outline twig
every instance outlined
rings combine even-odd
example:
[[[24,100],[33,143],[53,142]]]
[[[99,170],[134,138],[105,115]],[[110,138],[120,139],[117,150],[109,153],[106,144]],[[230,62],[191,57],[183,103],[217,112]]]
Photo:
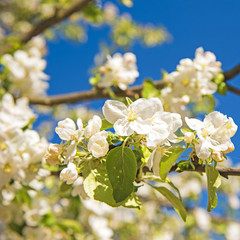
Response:
[[[240,64],[239,64],[232,69],[228,71],[226,71],[222,74],[224,74],[225,82],[226,82],[231,79],[238,75],[240,72]]]
[[[228,91],[229,91],[236,94],[236,95],[240,95],[240,89],[238,89],[228,84],[227,83],[227,87]]]
[[[73,3],[73,4],[68,7],[68,8],[56,11],[54,15],[42,21],[37,24],[28,32],[19,36],[19,40],[21,44],[26,43],[33,37],[44,32],[47,29],[62,21],[72,15],[72,14],[81,10],[87,5],[92,2],[94,2],[94,0],[78,0],[74,2]],[[0,55],[4,54],[8,52],[12,49],[12,45],[8,44],[1,49],[0,50]]]
[[[216,167],[216,168],[222,177],[227,178],[228,180],[228,176],[240,176],[240,168],[228,168],[220,167]],[[196,169],[189,169],[185,171],[189,171],[200,172],[204,173],[205,171],[205,166],[203,165],[198,164],[194,164],[195,168]],[[170,171],[170,172],[174,172],[178,168],[178,164],[177,163],[173,165]]]
[[[107,90],[103,88],[99,88],[91,90],[66,94],[65,94],[46,97],[29,97],[29,103],[32,104],[36,104],[50,106],[61,104],[75,103],[81,101],[91,100],[96,99],[103,99],[110,98],[110,96]],[[115,95],[119,97],[134,97],[137,95],[141,95],[141,92],[143,88],[142,84],[128,88],[126,91],[124,91],[117,89],[114,92]],[[160,89],[164,87],[164,82],[160,81],[156,81],[155,84],[156,88]]]
[[[65,94],[46,97],[30,97],[29,100],[30,104],[36,104],[50,106],[61,104],[75,103],[81,101],[91,100],[96,99],[102,99],[111,98],[106,90],[102,88],[92,90]],[[131,87],[126,91],[115,90],[114,92],[117,96],[121,97],[132,96],[136,96],[136,94],[140,96],[143,88],[142,84],[137,86]],[[239,64],[231,70],[224,72],[224,75],[226,79],[225,81],[227,81],[232,78],[236,76],[240,71],[240,64]],[[154,83],[156,88],[161,89],[164,87],[164,83],[161,81],[155,81]],[[240,95],[239,90],[235,89],[232,87],[228,85],[228,87],[229,91],[233,92],[239,95]]]

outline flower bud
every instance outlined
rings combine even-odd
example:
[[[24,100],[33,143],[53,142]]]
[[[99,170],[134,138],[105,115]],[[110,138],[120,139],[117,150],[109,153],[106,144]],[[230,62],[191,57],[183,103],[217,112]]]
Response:
[[[50,144],[48,148],[48,150],[44,157],[44,158],[46,162],[47,163],[51,165],[54,165],[59,163],[59,161],[58,157],[61,153],[62,149],[61,145],[57,144]]]
[[[73,163],[69,162],[67,168],[65,168],[61,171],[60,175],[60,179],[66,181],[66,184],[71,184],[75,182],[78,177],[78,173],[76,169],[76,165]]]
[[[186,132],[184,135],[184,141],[187,143],[191,143],[192,141],[195,137],[195,135],[191,132]]]
[[[215,161],[220,162],[224,161],[225,159],[223,156],[222,152],[217,151],[213,151],[212,156],[212,157]]]

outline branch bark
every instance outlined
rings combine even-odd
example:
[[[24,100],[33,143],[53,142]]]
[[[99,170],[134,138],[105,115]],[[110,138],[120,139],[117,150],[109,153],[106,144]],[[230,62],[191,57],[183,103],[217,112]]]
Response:
[[[26,43],[33,37],[44,32],[47,29],[62,21],[72,15],[72,14],[81,10],[90,3],[95,1],[93,0],[77,0],[71,5],[67,8],[62,10],[57,10],[54,15],[46,19],[45,19],[37,24],[28,32],[24,34],[19,36],[19,40],[21,44]],[[5,45],[1,50],[0,48],[0,55],[4,54],[11,50],[12,49],[12,45],[7,44],[9,45]]]
[[[30,97],[29,100],[30,104],[37,104],[41,105],[50,106],[61,104],[65,104],[74,103],[81,101],[91,100],[96,99],[103,99],[110,98],[110,96],[106,89],[100,88],[96,89],[95,89],[87,91],[77,92],[66,94],[52,96],[46,97]],[[141,92],[143,88],[142,84],[128,88],[126,91],[122,91],[118,89],[114,91],[115,95],[121,97],[129,97],[139,95],[141,95]],[[240,73],[240,64],[237,65],[237,66],[230,70],[223,73],[225,77],[225,81],[227,81],[234,77],[238,74]],[[161,81],[155,81],[154,83],[156,88],[161,89],[164,87],[164,83]],[[228,85],[229,91],[233,92],[236,94],[240,95],[240,91],[239,91]]]
[[[232,70],[226,71],[222,74],[224,74],[225,82],[226,82],[231,79],[238,75],[240,72],[240,64],[238,64],[238,65],[231,69]]]
[[[222,177],[227,178],[228,180],[228,176],[240,176],[240,168],[228,168],[220,167],[216,167],[216,168]],[[186,171],[191,171],[204,173],[205,171],[205,165],[195,164],[194,163],[195,169],[190,169]],[[178,164],[177,163],[173,165],[170,171],[170,172],[174,172],[178,168]]]
[[[232,85],[227,84],[227,87],[228,91],[229,91],[237,95],[240,95],[240,89],[238,89],[234,87],[230,86]]]

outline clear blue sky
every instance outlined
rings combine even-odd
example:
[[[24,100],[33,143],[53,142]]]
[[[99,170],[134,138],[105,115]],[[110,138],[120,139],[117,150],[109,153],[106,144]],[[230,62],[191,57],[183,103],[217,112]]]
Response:
[[[152,48],[146,48],[138,43],[130,50],[137,55],[138,66],[140,75],[135,84],[140,84],[144,78],[151,77],[154,79],[160,79],[160,72],[163,69],[169,72],[174,70],[180,59],[188,57],[193,59],[195,50],[197,47],[201,46],[206,50],[214,52],[218,60],[222,62],[223,70],[228,70],[240,62],[240,0],[204,0],[200,1],[192,0],[135,0],[134,7],[129,9],[119,4],[121,12],[127,12],[131,13],[135,21],[142,23],[151,23],[164,26],[172,36],[170,41],[160,46]],[[88,82],[90,76],[89,71],[90,67],[94,64],[93,60],[94,56],[99,50],[99,42],[107,38],[108,34],[108,28],[88,27],[87,31],[88,35],[88,40],[82,44],[78,44],[61,40],[49,43],[49,53],[47,57],[48,64],[46,72],[51,76],[49,92],[49,95],[90,89],[91,87]],[[240,126],[240,97],[229,93],[224,97],[216,94],[217,102],[217,110],[233,118],[237,125]],[[240,162],[240,128],[233,139],[236,149],[233,153],[229,155],[235,163]],[[240,75],[228,83],[240,88]],[[100,109],[104,101],[95,101],[90,104],[91,107]]]

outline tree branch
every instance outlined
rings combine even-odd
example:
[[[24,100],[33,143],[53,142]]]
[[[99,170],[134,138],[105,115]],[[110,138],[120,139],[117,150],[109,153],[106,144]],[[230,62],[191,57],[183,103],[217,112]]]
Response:
[[[240,64],[239,64],[232,69],[228,71],[226,71],[222,74],[224,74],[225,82],[226,82],[231,79],[238,75],[240,72]]]
[[[52,96],[46,97],[30,97],[29,100],[30,104],[36,104],[50,106],[61,104],[75,103],[81,101],[91,100],[96,99],[103,99],[110,98],[110,96],[106,89],[102,88],[97,88],[99,89],[95,89],[87,91],[77,92],[66,94]],[[143,88],[142,84],[128,88],[126,91],[122,91],[118,89],[114,91],[115,95],[121,97],[131,96],[133,97],[137,95],[141,95],[141,92]],[[225,77],[225,81],[227,81],[232,78],[236,76],[240,71],[240,64],[239,64],[231,70],[227,71],[223,73]],[[156,88],[161,89],[164,87],[164,83],[161,81],[155,81],[154,83]],[[233,92],[239,95],[240,95],[239,91],[228,85],[228,87],[229,91]]]
[[[50,27],[51,27],[65,19],[72,15],[72,14],[81,10],[87,5],[92,2],[94,2],[94,0],[78,0],[74,2],[68,8],[60,10],[57,10],[54,15],[48,18],[43,20],[36,25],[28,32],[23,34],[24,35],[19,36],[19,40],[21,44],[26,43],[33,37],[44,32],[44,31]],[[0,50],[0,55],[4,54],[11,50],[12,49],[12,45],[8,44],[1,49]]]
[[[240,168],[230,168],[220,167],[216,167],[216,170],[218,170],[219,174],[223,177],[228,179],[228,176],[240,176]],[[191,171],[204,173],[205,171],[205,165],[195,164],[194,163],[195,169],[189,169],[185,171]],[[171,172],[173,172],[177,170],[178,166],[177,162],[176,164],[173,165],[170,171]]]
[[[230,86],[232,85],[227,84],[227,87],[228,91],[229,91],[236,94],[236,95],[240,95],[240,89],[238,89],[234,87]]]

